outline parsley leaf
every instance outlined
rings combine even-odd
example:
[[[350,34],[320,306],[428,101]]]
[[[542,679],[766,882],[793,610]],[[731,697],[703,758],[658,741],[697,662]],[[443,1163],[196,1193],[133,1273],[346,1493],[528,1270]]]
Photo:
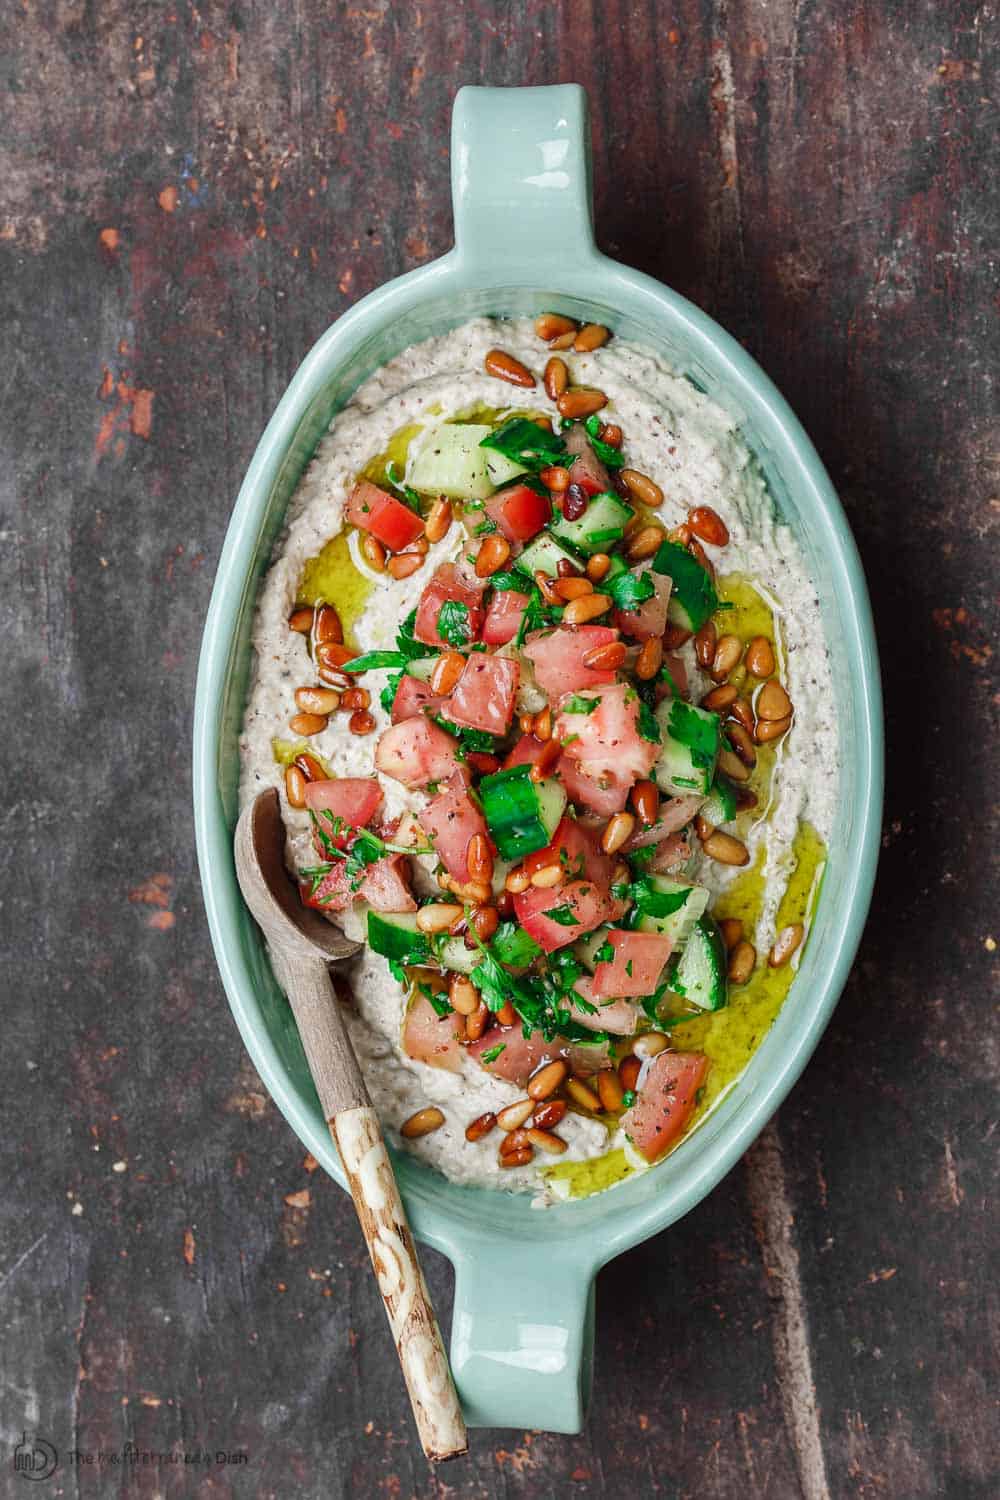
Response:
[[[416,608],[403,621],[397,633],[396,640],[397,649],[408,660],[439,654],[439,648],[428,646],[416,640],[413,633],[416,619]]]
[[[521,927],[510,920],[500,924],[492,940],[491,949],[498,961],[513,968],[526,968],[540,956],[543,950]]]
[[[624,1108],[629,1108],[634,1105],[636,1098],[636,1092],[633,1090],[627,1090],[623,1092],[622,1100]]]
[[[372,670],[383,668],[404,668],[410,658],[403,651],[393,651],[383,650],[366,653],[344,664],[341,670],[357,674]]]
[[[396,490],[408,507],[418,514],[422,514],[420,497],[417,491],[406,485],[403,481],[403,476],[394,461],[390,461],[385,468],[385,477],[389,484]]]
[[[442,604],[437,619],[436,628],[438,635],[450,645],[459,648],[468,644],[472,635],[468,606],[460,601],[447,598]]]
[[[678,891],[665,892],[657,888],[653,877],[643,876],[631,884],[629,892],[637,910],[643,915],[655,917],[666,917],[681,909],[687,901],[693,887],[688,886]]]
[[[557,455],[565,454],[566,445],[564,439],[556,433],[543,428],[529,419],[516,417],[506,421],[484,438],[479,446],[496,451],[527,468],[538,472],[554,463]]]
[[[603,943],[596,949],[592,955],[592,959],[595,964],[606,962],[613,962],[614,958],[614,949],[609,939],[605,939]]]
[[[572,714],[590,715],[599,707],[600,697],[588,698],[579,694],[573,694],[560,704],[560,712]]]
[[[573,907],[568,903],[564,903],[556,907],[545,911],[543,915],[558,925],[565,927],[580,925],[580,919],[575,915]]]
[[[689,750],[692,763],[700,769],[713,765],[718,752],[720,739],[720,725],[718,716],[695,708],[680,698],[674,698],[671,703],[667,728],[670,736]]]
[[[657,744],[661,741],[660,727],[654,713],[646,702],[640,698],[637,722],[637,729],[640,736],[647,741]]]
[[[501,1043],[495,1045],[482,1053],[480,1059],[480,1063],[490,1063],[496,1060],[506,1049],[506,1043]]]
[[[401,679],[406,673],[402,670],[389,674],[380,694],[380,703],[386,714],[391,714],[393,704]]]
[[[593,414],[585,421],[585,427],[592,447],[596,457],[609,469],[616,470],[624,466],[624,457],[619,449],[601,440],[598,434],[603,424],[597,414]]]
[[[648,570],[639,574],[628,571],[621,572],[607,582],[601,591],[609,594],[618,609],[625,611],[635,610],[644,602],[653,597],[655,593],[655,587]]]

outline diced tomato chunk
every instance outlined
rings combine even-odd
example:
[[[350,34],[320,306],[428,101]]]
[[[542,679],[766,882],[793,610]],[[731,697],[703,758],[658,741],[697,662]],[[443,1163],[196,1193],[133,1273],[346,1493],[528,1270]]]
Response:
[[[326,913],[342,912],[356,900],[366,901],[376,910],[390,912],[415,911],[416,903],[409,888],[409,867],[405,855],[392,854],[367,867],[365,876],[355,890],[344,861],[336,860],[313,892],[308,882],[300,882],[300,894],[304,904]]]
[[[417,815],[421,827],[434,845],[437,855],[449,874],[465,884],[469,879],[467,853],[470,840],[476,834],[487,835],[487,827],[483,816],[470,797],[464,780],[457,775]]]
[[[417,640],[436,647],[462,645],[479,639],[483,622],[482,587],[477,589],[454,563],[445,563],[438,568],[423,591],[417,610],[413,634]],[[459,630],[455,639],[448,641],[438,633],[438,621],[442,607],[448,600],[464,607],[466,614],[458,613]]]
[[[567,742],[565,753],[578,763],[583,774],[599,779],[610,775],[618,781],[648,776],[660,750],[658,744],[641,736],[638,729],[640,701],[633,689],[622,683],[601,689],[597,708],[586,714],[560,712],[554,726],[554,735]]]
[[[561,1057],[567,1059],[575,1073],[587,1075],[597,1072],[608,1063],[609,1050],[608,1043],[571,1043],[558,1036],[547,1042],[538,1030],[525,1038],[519,1021],[514,1027],[490,1030],[479,1040],[468,1045],[468,1054],[478,1060],[485,1071],[523,1088],[532,1073],[545,1063]],[[491,1051],[503,1042],[503,1050],[488,1062],[483,1060],[483,1054]]]
[[[408,1057],[434,1067],[459,1072],[462,1067],[462,1049],[456,1034],[459,1018],[454,1012],[440,1017],[424,994],[417,990],[409,1002],[403,1023],[401,1039],[402,1049]]]
[[[362,480],[355,485],[348,500],[345,514],[348,522],[370,533],[392,551],[401,551],[424,532],[424,524],[422,518],[393,496],[367,480]]]
[[[391,716],[392,723],[398,723],[422,713],[425,709],[433,713],[437,711],[444,699],[440,696],[433,693],[428,683],[405,673],[400,680],[392,703]]]
[[[305,794],[306,807],[318,818],[319,826],[313,835],[318,851],[323,854],[323,844],[319,837],[320,830],[340,850],[346,849],[351,829],[365,827],[370,821],[382,800],[382,790],[376,778],[337,778],[307,783]],[[335,832],[333,822],[340,818],[347,827]]]
[[[653,596],[643,602],[635,610],[617,611],[616,621],[623,634],[637,640],[643,641],[663,634],[667,624],[668,606],[672,585],[671,579],[650,569],[642,575],[650,579],[655,589]]]
[[[570,881],[553,889],[530,888],[513,896],[515,912],[518,922],[547,954],[568,945],[610,918],[612,908],[609,896],[590,879]],[[554,910],[571,915],[574,921],[565,924],[545,914]]]
[[[655,1057],[644,1077],[640,1076],[640,1086],[635,1103],[622,1118],[622,1126],[635,1147],[650,1163],[656,1161],[685,1128],[696,1106],[696,1095],[707,1073],[708,1059],[701,1054],[664,1051]]]
[[[573,1005],[570,995],[571,1013],[575,1021],[592,1030],[604,1030],[616,1035],[628,1036],[634,1032],[639,1018],[639,1010],[631,1000],[623,998],[604,1000],[593,992],[593,979],[589,976],[582,976],[574,983],[574,990],[586,1004],[597,1007],[592,1010]]]
[[[519,667],[517,661],[504,657],[474,652],[469,655],[460,678],[442,710],[445,717],[462,727],[481,730],[501,737],[508,731],[513,714],[519,678]]]
[[[381,735],[375,749],[375,765],[381,771],[411,789],[418,789],[430,783],[447,781],[459,767],[456,759],[457,741],[422,715],[389,726]]]
[[[501,590],[494,595],[486,615],[481,634],[484,644],[497,646],[506,644],[517,636],[529,599],[527,595],[515,590]]]
[[[574,628],[561,627],[549,632],[533,632],[525,642],[524,653],[533,664],[535,679],[539,687],[553,700],[564,694],[613,684],[616,678],[613,670],[596,670],[585,665],[582,658],[598,646],[618,640],[618,630],[604,626],[588,625]]]
[[[545,849],[530,856],[533,868],[541,868],[557,859],[568,876],[585,878],[594,882],[604,891],[609,885],[615,861],[601,849],[598,835],[571,817],[563,816],[549,844]]]
[[[633,997],[651,994],[655,990],[672,950],[671,939],[655,933],[612,930],[607,937],[614,951],[614,959],[600,962],[596,965],[592,982],[592,997],[595,1001],[615,997]]]
[[[507,769],[520,764],[535,764],[545,748],[545,742],[538,740],[532,735],[522,734],[503,761],[503,768]]]
[[[626,808],[631,782],[628,778],[620,780],[609,772],[599,779],[585,776],[578,763],[565,752],[557,763],[555,774],[561,781],[570,800],[604,817],[608,817]]]
[[[506,539],[512,542],[525,542],[535,536],[551,518],[551,503],[548,496],[540,494],[526,484],[515,484],[501,491],[485,503],[485,512],[495,522]]]
[[[574,425],[566,435],[567,452],[574,458],[570,468],[570,483],[580,485],[589,496],[611,491],[612,487],[607,469],[596,456],[583,425]]]

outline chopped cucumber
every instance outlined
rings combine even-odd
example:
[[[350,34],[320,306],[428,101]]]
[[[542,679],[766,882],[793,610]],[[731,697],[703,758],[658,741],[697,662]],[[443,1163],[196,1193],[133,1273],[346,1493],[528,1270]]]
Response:
[[[683,951],[670,973],[669,984],[671,990],[703,1010],[716,1012],[727,1004],[727,962],[724,944],[718,926],[709,916],[702,915],[691,932]]]
[[[717,774],[713,782],[708,799],[700,810],[701,816],[714,826],[719,826],[734,820],[737,813],[736,787],[727,777]]]
[[[596,956],[607,942],[610,930],[609,926],[603,925],[585,936],[574,945],[573,952],[575,957],[592,973],[596,967],[598,962],[603,961]]]
[[[480,445],[483,438],[489,435],[491,429],[485,425],[445,423],[440,425],[429,432],[412,461],[407,478],[409,484],[421,493],[439,495],[454,499],[484,499],[493,494],[494,486],[487,468],[487,455]]]
[[[606,552],[624,537],[624,528],[635,512],[614,494],[608,492],[594,496],[581,518],[569,522],[557,509],[550,524],[552,534],[575,547],[589,556],[597,552]]]
[[[718,715],[688,703],[681,699],[672,697],[663,700],[656,711],[656,718],[661,730],[661,748],[655,771],[658,786],[671,795],[708,795],[711,788],[720,746],[720,723]]]
[[[501,453],[485,449],[486,455],[486,466],[488,474],[493,484],[498,488],[513,479],[530,471],[525,465]]]
[[[567,561],[576,570],[580,569],[581,563],[579,555],[563,546],[551,534],[542,531],[525,549],[517,559],[517,568],[532,577],[539,570],[551,577],[558,577],[558,565],[560,561]]]
[[[393,962],[406,965],[426,964],[434,957],[428,937],[417,929],[415,913],[383,913],[368,911],[367,940],[372,950]]]
[[[481,956],[478,949],[468,949],[462,937],[447,938],[439,947],[436,955],[441,968],[465,974],[471,973],[473,968],[480,962]]]
[[[668,618],[683,629],[697,632],[718,609],[719,600],[712,580],[708,573],[686,549],[677,543],[665,539],[653,559],[652,566],[654,571],[670,577],[673,583],[668,609]]]
[[[437,656],[412,659],[408,661],[405,668],[406,674],[424,682],[428,682],[440,658]]]
[[[517,860],[549,843],[563,814],[567,799],[566,792],[558,781],[547,779],[537,783],[531,780],[529,765],[523,764],[482,777],[478,788],[484,816],[499,853],[504,859]]]
[[[633,885],[635,903],[632,924],[639,931],[657,933],[670,939],[675,954],[683,949],[692,931],[704,913],[710,897],[709,889],[663,876],[647,875]]]

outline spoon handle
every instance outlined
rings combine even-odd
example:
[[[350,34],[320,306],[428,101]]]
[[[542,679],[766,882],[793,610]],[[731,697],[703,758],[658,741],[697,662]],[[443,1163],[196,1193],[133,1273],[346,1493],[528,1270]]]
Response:
[[[288,996],[324,1114],[345,1170],[397,1350],[425,1455],[435,1462],[467,1451],[466,1429],[449,1365],[381,1129],[343,1019],[326,964],[321,960],[292,956],[272,947],[271,958],[277,980]]]

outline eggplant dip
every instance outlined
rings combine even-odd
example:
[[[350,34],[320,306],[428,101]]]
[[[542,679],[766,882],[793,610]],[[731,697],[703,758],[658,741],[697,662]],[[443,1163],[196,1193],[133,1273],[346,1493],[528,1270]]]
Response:
[[[729,1089],[776,1015],[793,981],[819,889],[837,790],[837,739],[828,656],[815,589],[732,418],[652,352],[552,312],[532,321],[479,320],[410,349],[375,372],[333,422],[298,487],[256,610],[254,671],[241,741],[243,804],[271,785],[282,797],[289,866],[303,897],[365,946],[348,969],[350,1033],[385,1128],[453,1181],[534,1192],[540,1205],[602,1189],[660,1161]]]

